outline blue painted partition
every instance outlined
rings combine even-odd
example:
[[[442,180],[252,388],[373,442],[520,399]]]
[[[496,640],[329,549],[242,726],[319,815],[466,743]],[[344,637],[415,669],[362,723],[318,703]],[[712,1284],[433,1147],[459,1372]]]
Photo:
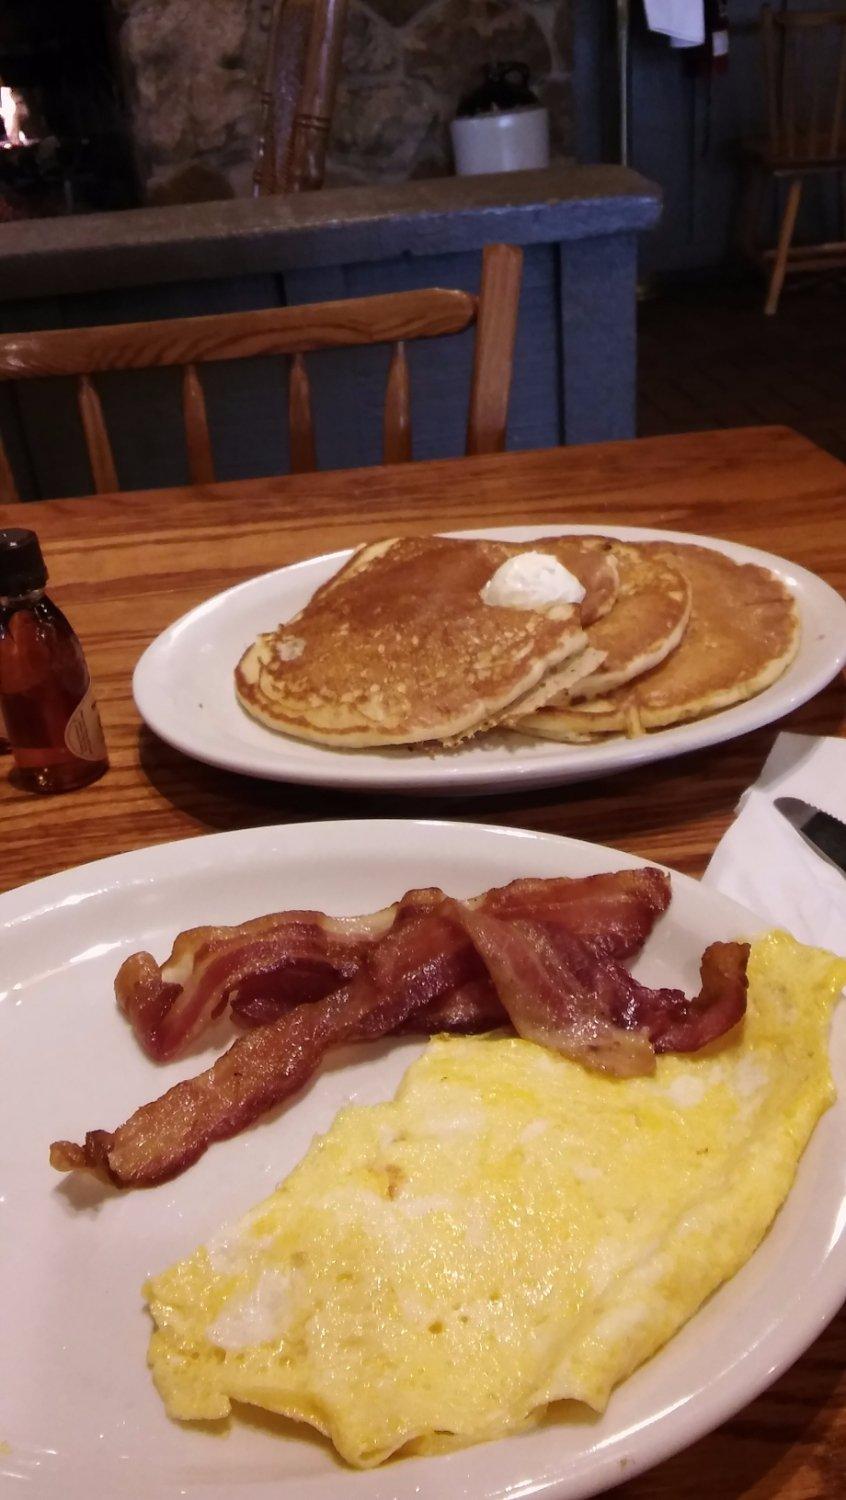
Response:
[[[628,437],[634,434],[636,253],[638,235],[656,223],[660,208],[657,190],[633,173],[617,167],[558,167],[540,171],[328,191],[291,198],[234,201],[14,224],[0,228],[0,332],[142,320],[314,301],[432,285],[477,289],[483,244],[501,241],[523,245],[525,257],[508,444],[515,449]],[[272,358],[202,366],[219,478],[235,478],[286,471],[285,364]],[[25,498],[84,493],[91,488],[71,381],[53,380],[0,385],[0,428]],[[187,478],[177,370],[113,373],[97,377],[123,488],[178,484]],[[333,468],[378,462],[387,350],[379,348],[310,355],[320,465]],[[446,456],[462,452],[473,340],[470,333],[410,346],[415,458]]]

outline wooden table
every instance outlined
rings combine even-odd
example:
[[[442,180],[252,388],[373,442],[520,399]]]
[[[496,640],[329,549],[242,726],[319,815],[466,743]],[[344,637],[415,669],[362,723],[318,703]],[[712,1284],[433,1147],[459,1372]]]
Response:
[[[82,637],[99,693],[112,767],[101,783],[77,793],[41,800],[0,784],[3,888],[103,855],[194,834],[258,824],[338,817],[437,815],[552,831],[614,845],[698,876],[729,821],[741,791],[757,776],[776,735],[775,725],[717,747],[609,779],[562,788],[457,799],[360,795],[249,780],[199,765],[161,743],[141,725],[130,697],[131,669],[144,648],[165,626],[208,595],[275,566],[372,537],[469,525],[531,523],[643,524],[700,532],[756,545],[794,559],[846,593],[846,468],[788,429],[764,428],[482,458],[44,503],[0,509],[0,524],[36,526],[47,558],[53,592]],[[743,1413],[690,1450],[615,1492],[624,1500],[824,1500],[846,1494],[846,1321],[842,1315],[792,1371]],[[842,679],[778,726],[819,734],[846,734],[846,699]]]

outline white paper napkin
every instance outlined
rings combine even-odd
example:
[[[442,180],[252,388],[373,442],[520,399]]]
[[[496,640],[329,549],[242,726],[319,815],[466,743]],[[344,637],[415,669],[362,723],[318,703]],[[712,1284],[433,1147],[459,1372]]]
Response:
[[[644,0],[647,23],[650,29],[668,36],[674,46],[681,47],[702,45],[705,39],[704,0]]]
[[[772,924],[787,929],[799,940],[846,956],[846,877],[813,852],[773,805],[773,799],[784,794],[799,797],[846,822],[846,740],[781,733],[756,783],[742,796],[736,819],[718,845],[702,881],[743,904]]]

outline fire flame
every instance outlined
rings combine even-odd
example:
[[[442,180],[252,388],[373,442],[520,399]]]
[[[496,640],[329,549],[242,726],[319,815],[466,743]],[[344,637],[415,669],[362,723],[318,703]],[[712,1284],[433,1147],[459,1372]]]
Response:
[[[9,86],[0,84],[0,114],[6,133],[6,141],[0,141],[0,147],[8,148],[33,144],[33,139],[26,134],[22,127],[19,117],[20,102],[13,89]]]

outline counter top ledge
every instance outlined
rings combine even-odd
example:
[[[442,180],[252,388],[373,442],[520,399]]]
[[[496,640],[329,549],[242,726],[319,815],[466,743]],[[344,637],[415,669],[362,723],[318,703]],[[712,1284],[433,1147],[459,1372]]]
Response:
[[[299,195],[242,199],[13,222],[0,228],[0,296],[2,300],[232,275],[243,276],[303,267],[379,260],[404,254],[427,255],[473,250],[493,240],[522,244],[562,242],[647,230],[660,214],[660,191],[655,185],[624,167],[559,165],[539,170],[328,189]]]

